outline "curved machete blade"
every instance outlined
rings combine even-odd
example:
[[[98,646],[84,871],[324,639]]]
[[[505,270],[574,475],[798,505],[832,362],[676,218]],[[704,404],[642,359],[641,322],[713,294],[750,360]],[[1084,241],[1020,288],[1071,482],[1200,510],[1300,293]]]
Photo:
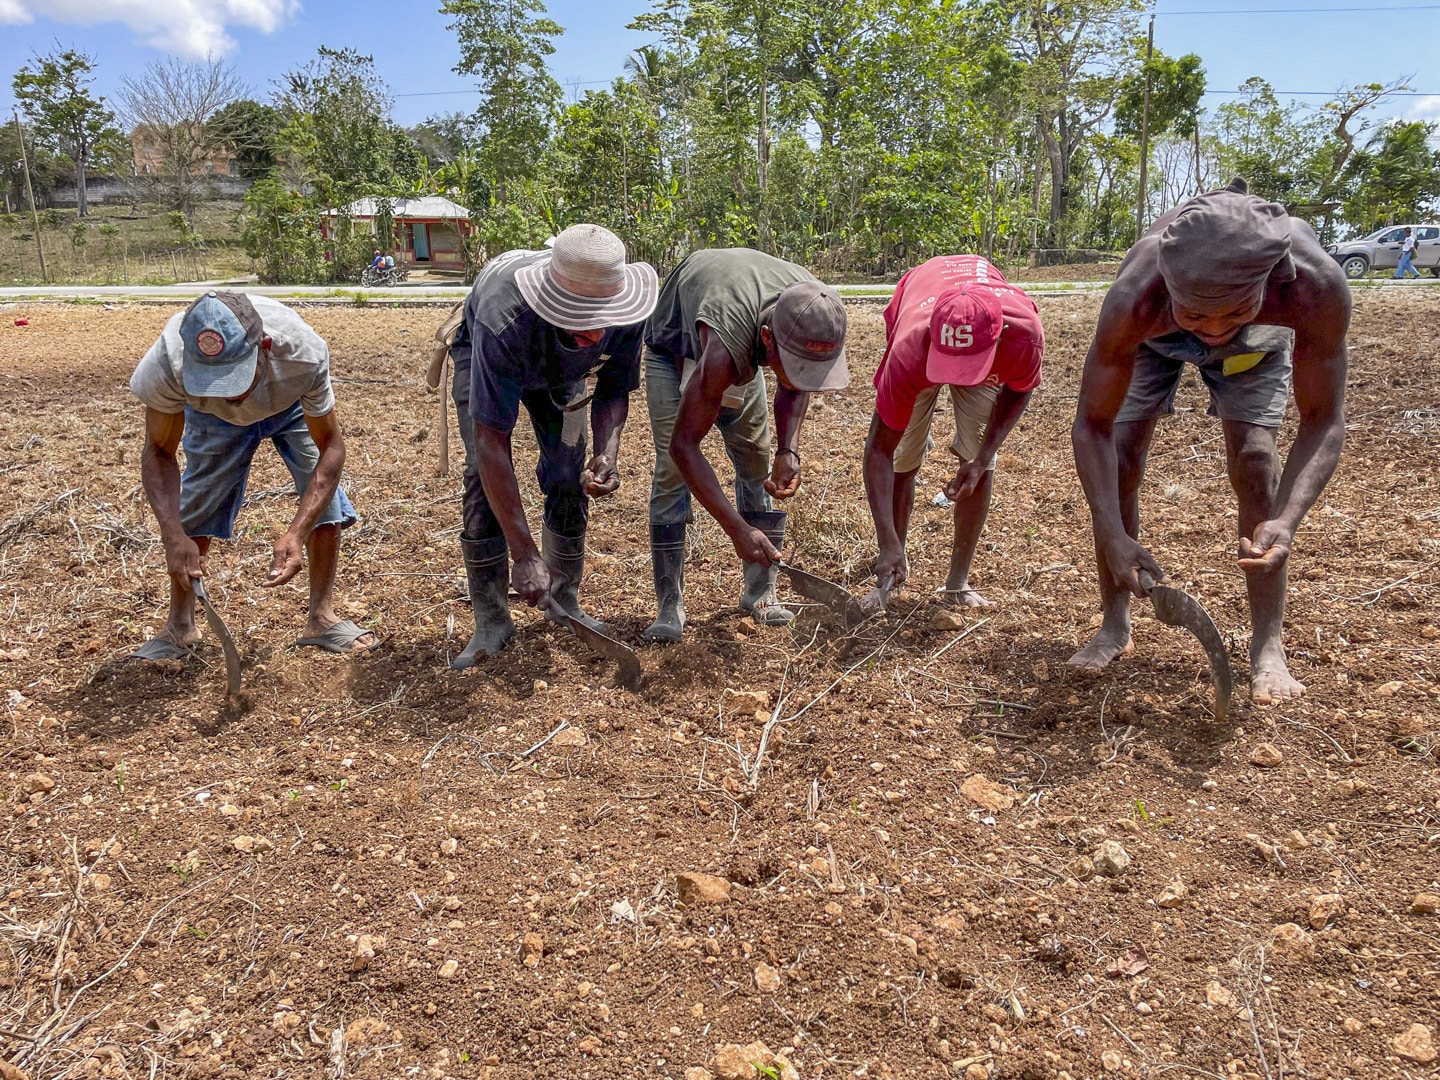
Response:
[[[853,628],[865,620],[866,615],[858,600],[843,586],[797,568],[782,561],[777,564],[778,568],[787,574],[795,591],[805,598],[822,604],[830,608],[844,620],[847,629]]]
[[[600,655],[617,662],[619,668],[617,679],[619,685],[633,691],[641,681],[641,668],[637,653],[621,642],[589,627],[567,614],[566,620],[575,634],[590,648]]]
[[[201,605],[209,627],[219,640],[226,660],[227,684],[227,693],[232,696],[238,694],[241,688],[241,663],[237,647],[228,629],[207,595],[202,579],[192,579],[193,590]]]
[[[1216,697],[1214,715],[1216,720],[1223,720],[1227,715],[1233,688],[1233,679],[1228,651],[1214,622],[1197,600],[1181,590],[1147,581],[1142,578],[1142,584],[1148,585],[1157,618],[1164,624],[1188,630],[1196,637],[1204,648],[1209,660]]]

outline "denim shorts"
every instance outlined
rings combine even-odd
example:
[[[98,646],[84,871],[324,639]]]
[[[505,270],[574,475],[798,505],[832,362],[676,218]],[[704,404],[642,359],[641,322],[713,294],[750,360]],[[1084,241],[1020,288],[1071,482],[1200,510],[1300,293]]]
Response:
[[[1184,330],[1145,342],[1139,350],[1127,395],[1116,417],[1116,423],[1149,420],[1173,413],[1175,395],[1186,363],[1194,364],[1211,394],[1210,414],[1223,420],[1241,422],[1265,428],[1278,428],[1283,424],[1291,384],[1294,332],[1288,328],[1251,324],[1224,346],[1211,347]]]
[[[302,496],[319,462],[319,451],[310,434],[298,402],[285,412],[248,426],[237,426],[186,405],[183,441],[185,464],[181,487],[180,519],[187,536],[232,539],[236,519],[243,503],[253,456],[263,441],[271,439],[292,476],[297,494]],[[344,529],[357,522],[355,511],[343,489],[339,488],[315,524],[319,525],[338,524]]]

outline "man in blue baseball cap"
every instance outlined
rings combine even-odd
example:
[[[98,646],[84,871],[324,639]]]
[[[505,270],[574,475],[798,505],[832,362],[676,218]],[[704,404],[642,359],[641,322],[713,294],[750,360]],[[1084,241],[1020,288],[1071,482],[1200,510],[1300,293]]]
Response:
[[[356,522],[354,509],[339,484],[346,449],[337,418],[326,343],[291,309],[269,297],[210,291],[172,318],[132,375],[131,390],[145,405],[145,445],[141,466],[142,484],[159,526],[171,583],[168,625],[133,655],[146,660],[184,659],[200,636],[195,624],[193,580],[205,576],[204,558],[213,538],[230,539],[244,497],[252,458],[263,441],[272,441],[294,480],[300,503],[289,526],[275,542],[265,587],[274,588],[296,577],[308,559],[310,603],[306,632],[297,642],[333,652],[363,651],[375,645],[374,634],[335,613],[333,593],[341,530]],[[176,453],[183,444],[185,465],[182,477]]]

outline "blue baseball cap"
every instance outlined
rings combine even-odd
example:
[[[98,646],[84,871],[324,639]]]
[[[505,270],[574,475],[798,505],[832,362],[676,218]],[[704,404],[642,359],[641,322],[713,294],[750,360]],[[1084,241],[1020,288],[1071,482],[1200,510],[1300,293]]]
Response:
[[[248,297],[240,293],[210,291],[194,301],[183,315],[179,333],[183,343],[182,373],[185,392],[193,397],[237,398],[245,394],[254,382],[260,346],[265,336],[261,318]]]

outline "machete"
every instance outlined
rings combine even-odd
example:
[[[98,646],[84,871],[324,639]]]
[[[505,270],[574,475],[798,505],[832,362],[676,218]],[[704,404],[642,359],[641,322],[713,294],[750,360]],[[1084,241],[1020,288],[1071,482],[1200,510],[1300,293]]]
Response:
[[[225,657],[227,678],[227,693],[231,696],[238,694],[241,687],[241,666],[239,653],[234,641],[224,622],[208,597],[202,579],[196,578],[191,580],[194,592],[201,605],[208,624],[219,640]]]
[[[633,691],[638,687],[641,679],[641,668],[637,654],[623,643],[599,631],[592,629],[573,617],[566,615],[565,619],[573,631],[588,647],[601,656],[616,661],[619,666],[617,681],[619,685]]]
[[[796,592],[810,600],[823,604],[841,616],[848,628],[852,628],[865,620],[865,614],[856,598],[841,585],[794,567],[781,560],[776,566],[788,575],[792,586]]]
[[[1183,591],[1164,584],[1157,584],[1147,572],[1140,570],[1139,576],[1140,583],[1147,591],[1153,604],[1157,619],[1167,625],[1187,630],[1195,636],[1204,648],[1209,660],[1212,678],[1216,693],[1214,716],[1217,721],[1225,720],[1233,690],[1233,679],[1228,651],[1214,622],[1198,601]]]

